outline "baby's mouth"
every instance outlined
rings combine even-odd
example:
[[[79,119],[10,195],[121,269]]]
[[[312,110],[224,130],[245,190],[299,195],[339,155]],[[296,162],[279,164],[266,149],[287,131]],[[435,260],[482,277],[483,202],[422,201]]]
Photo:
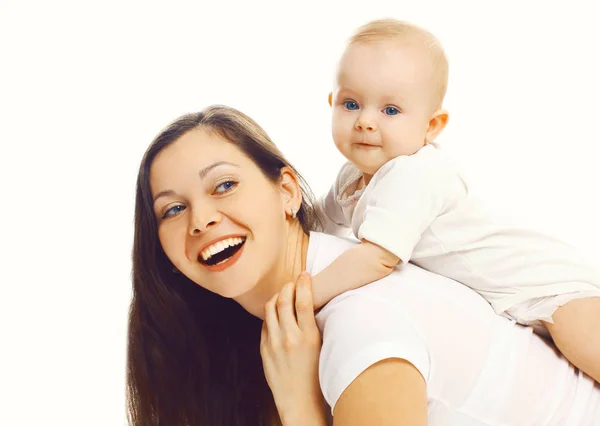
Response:
[[[241,237],[237,238],[230,238],[220,242],[201,252],[198,256],[198,261],[203,264],[211,266],[217,265],[226,261],[241,249],[245,243],[246,239],[245,237]],[[218,252],[214,253],[214,248],[211,253],[210,248],[214,247],[217,246]]]

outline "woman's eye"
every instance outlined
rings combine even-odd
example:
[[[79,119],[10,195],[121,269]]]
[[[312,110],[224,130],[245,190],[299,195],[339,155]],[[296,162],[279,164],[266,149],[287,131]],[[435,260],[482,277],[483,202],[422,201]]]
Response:
[[[389,106],[384,109],[384,113],[387,115],[397,115],[400,111],[395,107]]]
[[[166,210],[162,216],[162,219],[175,216],[186,208],[184,205],[176,205]]]
[[[235,181],[230,180],[224,182],[220,184],[215,187],[215,193],[217,193],[222,194],[227,192],[234,188],[237,184]]]
[[[344,101],[344,107],[348,110],[358,110],[359,108],[358,104],[354,101],[348,100],[349,101]]]

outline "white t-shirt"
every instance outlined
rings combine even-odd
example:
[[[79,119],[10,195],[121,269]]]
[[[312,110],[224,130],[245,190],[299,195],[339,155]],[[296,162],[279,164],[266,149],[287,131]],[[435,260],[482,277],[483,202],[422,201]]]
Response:
[[[600,426],[600,385],[573,367],[545,340],[533,333],[531,328],[521,326],[506,318],[497,315],[481,296],[463,285],[410,264],[402,264],[388,276],[378,281],[334,298],[316,316],[323,338],[319,370],[322,393],[332,410],[342,393],[354,379],[370,366],[383,359],[392,358],[406,359],[418,369],[427,382],[429,426],[524,426],[529,425]],[[310,238],[306,269],[314,276],[356,242],[325,234],[312,232]]]
[[[325,224],[325,233],[331,233],[333,224],[351,229],[356,237],[379,245],[397,256],[405,263],[411,261],[421,267],[465,284],[480,293],[493,307],[497,314],[504,314],[524,324],[532,324],[542,319],[550,322],[555,308],[577,297],[600,296],[600,271],[580,258],[572,247],[546,235],[528,230],[510,228],[494,220],[469,192],[467,184],[455,166],[434,145],[426,145],[413,155],[401,156],[391,160],[380,168],[365,188],[356,190],[363,173],[351,163],[344,164],[330,192],[317,205]],[[558,295],[564,295],[559,299],[550,299]]]

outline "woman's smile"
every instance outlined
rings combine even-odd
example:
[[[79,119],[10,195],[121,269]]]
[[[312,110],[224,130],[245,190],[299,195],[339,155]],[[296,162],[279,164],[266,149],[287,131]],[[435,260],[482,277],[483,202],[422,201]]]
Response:
[[[220,272],[234,265],[241,256],[246,242],[246,237],[240,236],[225,236],[210,243],[200,250],[197,258],[200,264],[211,272]]]

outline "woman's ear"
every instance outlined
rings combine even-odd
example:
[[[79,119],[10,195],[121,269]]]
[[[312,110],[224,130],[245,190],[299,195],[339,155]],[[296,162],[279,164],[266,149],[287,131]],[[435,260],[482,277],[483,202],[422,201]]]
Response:
[[[286,166],[281,169],[281,176],[279,182],[279,188],[282,194],[283,207],[286,213],[291,216],[293,212],[297,213],[299,210],[302,203],[302,194],[299,181],[296,175],[289,167]]]
[[[434,141],[437,136],[441,133],[446,126],[449,119],[448,112],[442,109],[438,109],[431,118],[429,122],[427,131],[425,137],[425,143],[429,143]]]

